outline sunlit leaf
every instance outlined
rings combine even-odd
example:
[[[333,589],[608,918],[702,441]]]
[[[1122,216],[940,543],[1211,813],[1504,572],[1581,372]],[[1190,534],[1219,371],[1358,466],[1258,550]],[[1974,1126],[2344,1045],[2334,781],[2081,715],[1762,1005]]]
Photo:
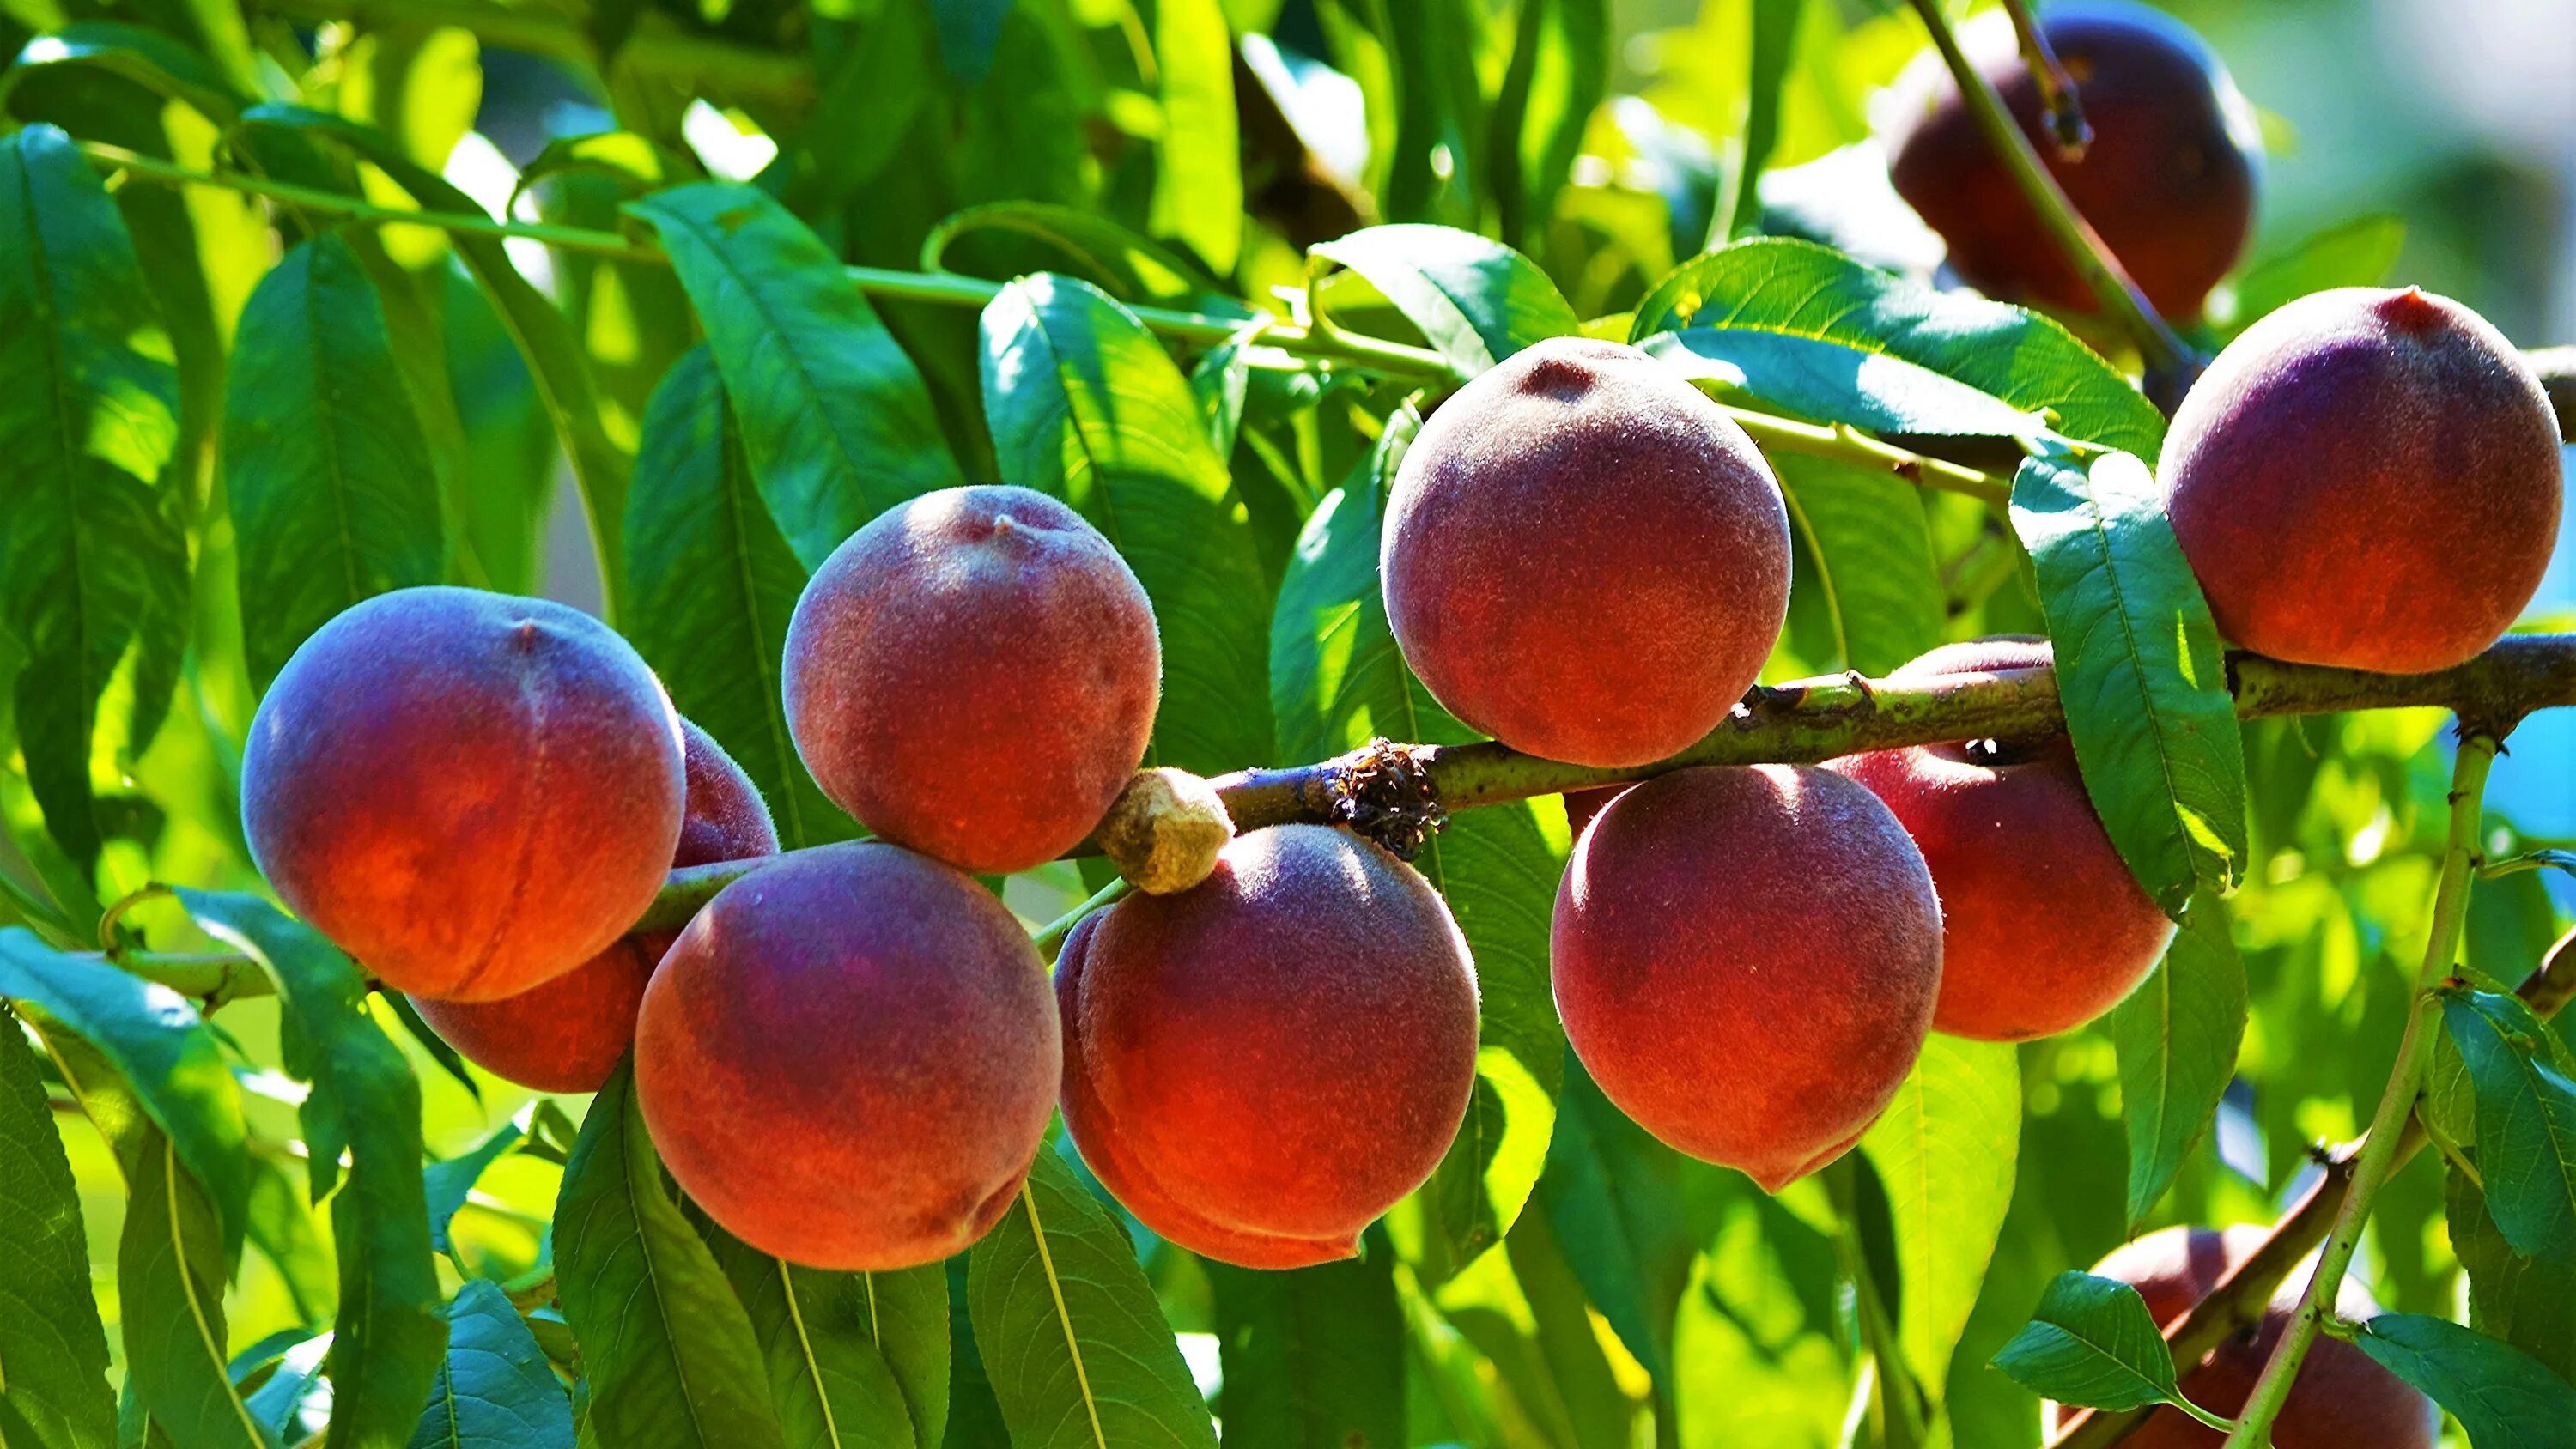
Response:
[[[2172,1182],[2184,1159],[2212,1124],[2219,1100],[2232,1076],[2248,1015],[2245,969],[2230,935],[2230,915],[2218,897],[2195,897],[2182,926],[2151,976],[2109,1015],[2105,1024],[2118,1050],[2124,1120],[2130,1160],[2127,1220],[2133,1228],[2141,1224]]]
[[[1993,1360],[1994,1366],[2035,1392],[2063,1403],[2118,1411],[2176,1398],[2176,1365],[2139,1290],[2126,1283],[2079,1272],[2061,1273],[2044,1292],[2030,1322]]]

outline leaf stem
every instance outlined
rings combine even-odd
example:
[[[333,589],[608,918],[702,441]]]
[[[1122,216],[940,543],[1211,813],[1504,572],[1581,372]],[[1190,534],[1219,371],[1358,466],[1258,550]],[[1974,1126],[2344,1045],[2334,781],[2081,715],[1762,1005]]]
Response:
[[[2044,31],[2039,27],[2028,0],[2003,0],[2003,8],[2013,25],[2024,62],[2034,81],[2055,148],[2063,160],[2080,160],[2093,135],[2081,111],[2076,82],[2063,67]]]
[[[1031,939],[1041,952],[1052,957],[1063,939],[1084,919],[1095,911],[1114,903],[1130,892],[1132,886],[1123,876],[1113,880],[1078,905],[1074,909],[1033,934]]]
[[[1967,58],[1941,0],[1910,0],[1959,88],[1967,110],[2007,168],[2044,227],[2102,307],[2129,334],[2151,372],[2185,377],[2197,371],[2199,359],[2157,312],[2090,224],[2081,216],[2008,111],[1996,88]]]
[[[2499,749],[2500,738],[2483,727],[2464,725],[2449,795],[2449,824],[2423,964],[2394,1067],[2353,1171],[2351,1184],[2296,1313],[2259,1378],[2224,1449],[2249,1449],[2268,1443],[2267,1432],[2283,1406],[2303,1360],[2335,1304],[2375,1195],[2394,1170],[2401,1137],[2414,1108],[2430,1056],[2430,1030],[2437,1008],[2433,990],[2450,974],[2460,941],[2471,879],[2480,852],[2479,833],[2484,786]]]

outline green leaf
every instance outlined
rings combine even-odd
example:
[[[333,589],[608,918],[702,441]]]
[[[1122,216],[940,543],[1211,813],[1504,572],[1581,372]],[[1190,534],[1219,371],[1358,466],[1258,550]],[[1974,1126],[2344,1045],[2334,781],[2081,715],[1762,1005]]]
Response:
[[[2448,1171],[2447,1224],[2450,1240],[2468,1280],[2471,1327],[2532,1354],[2562,1378],[2576,1383],[2576,1266],[2518,1255],[2493,1223],[2479,1186],[2455,1166]]]
[[[1675,1314],[1706,1232],[1686,1197],[1685,1176],[1699,1169],[1644,1131],[1611,1104],[1579,1064],[1570,1067],[1557,1100],[1558,1115],[1535,1198],[1550,1219],[1558,1245],[1589,1298],[1636,1359],[1660,1385],[1670,1385]]]
[[[2025,460],[2014,482],[2011,519],[2032,558],[2054,652],[2057,685],[2084,783],[2115,845],[2141,884],[2169,915],[2178,915],[2197,887],[2223,893],[2242,875],[2248,852],[2242,747],[2214,621],[2166,519],[2154,481],[2138,458],[2115,452],[2089,461],[2055,448]]]
[[[1545,273],[1515,250],[1465,231],[1420,223],[1370,227],[1311,249],[1313,254],[1355,271],[1387,298],[1464,377],[1481,373],[1531,343],[1550,337],[1579,335],[1582,323]]]
[[[327,1193],[344,1146],[351,1158],[347,1183],[331,1201],[333,1237],[340,1266],[340,1306],[328,1365],[333,1391],[329,1446],[390,1442],[410,1434],[444,1356],[447,1330],[430,1242],[421,1163],[420,1093],[408,1060],[367,1012],[365,976],[334,945],[254,896],[182,889],[177,896],[202,930],[251,956],[274,978],[284,1005],[282,1039],[287,1073],[313,1085],[301,1109],[316,1199]]]
[[[126,79],[162,97],[184,101],[208,120],[223,125],[236,118],[244,102],[227,78],[198,52],[162,31],[116,21],[81,20],[30,40],[0,77],[0,108],[25,79],[56,67],[93,68]]]
[[[2127,1222],[2134,1233],[2171,1184],[2185,1157],[2210,1128],[2221,1095],[2232,1077],[2248,1019],[2248,990],[2244,965],[2232,940],[2228,908],[2217,896],[2196,897],[2155,972],[2110,1014],[2105,1025],[2117,1051],[2129,1161]]]
[[[1010,283],[982,314],[984,405],[1003,480],[1061,497],[1102,532],[1126,560],[1151,598],[1162,642],[1164,683],[1154,736],[1154,761],[1209,776],[1271,759],[1272,733],[1262,671],[1268,592],[1249,526],[1239,515],[1226,460],[1215,452],[1187,381],[1156,339],[1122,305],[1085,283],[1043,273]]]
[[[17,742],[48,832],[85,872],[103,843],[91,778],[94,738],[122,733],[125,754],[140,755],[174,683],[188,616],[188,551],[153,486],[177,444],[177,384],[170,351],[124,223],[96,173],[62,130],[38,123],[0,140],[0,458],[0,635],[15,636]],[[113,697],[130,701],[128,722],[100,719]]]
[[[115,1400],[107,1385],[108,1348],[90,1281],[87,1246],[76,1187],[33,1052],[16,1017],[0,1008],[0,1259],[10,1266],[0,1278],[0,1441],[52,1449],[108,1449],[115,1443]]]
[[[1159,0],[1154,7],[1154,57],[1160,80],[1162,112],[1151,213],[1151,231],[1183,242],[1219,274],[1233,272],[1241,248],[1244,204],[1233,80],[1234,57],[1227,19],[1217,0]]]
[[[220,1227],[218,1240],[226,1263],[237,1257],[245,1226],[249,1181],[246,1127],[239,1090],[215,1039],[186,998],[91,958],[54,951],[22,928],[0,929],[0,997],[41,1007],[51,1019],[92,1045],[110,1064],[155,1126],[168,1135],[179,1161],[204,1185]]]
[[[505,1123],[473,1148],[453,1158],[431,1163],[422,1170],[431,1248],[445,1255],[454,1251],[449,1234],[453,1217],[465,1204],[474,1187],[489,1166],[517,1146],[525,1135],[516,1121]]]
[[[779,157],[754,180],[802,217],[827,217],[847,206],[878,180],[916,135],[915,119],[937,88],[932,56],[932,6],[911,4],[881,5],[860,24],[846,18],[851,8],[818,7],[813,17],[812,52],[822,84],[801,126],[782,136]]]
[[[1779,141],[1784,83],[1795,52],[1800,16],[1807,7],[1804,0],[1754,0],[1751,6],[1746,115],[1739,158],[1731,181],[1733,199],[1724,235],[1738,239],[1760,229],[1763,208],[1759,184]]]
[[[740,422],[743,452],[780,531],[809,571],[870,518],[910,497],[963,482],[941,434],[920,374],[824,244],[778,202],[751,187],[703,183],[660,192],[626,208],[656,228],[705,327],[715,363]]]
[[[125,1143],[129,1200],[116,1263],[128,1387],[169,1443],[199,1449],[275,1449],[276,1438],[234,1391],[227,1374],[224,1298],[226,1259],[219,1224],[203,1190],[182,1165],[170,1139],[149,1126],[139,1127]]]
[[[443,268],[443,354],[447,384],[463,438],[460,487],[464,509],[461,533],[473,570],[465,577],[497,592],[523,594],[536,591],[542,552],[542,531],[555,494],[559,452],[553,427],[532,374],[492,304],[460,265]]]
[[[1384,0],[1380,3],[1350,5],[1373,19],[1397,105],[1382,108],[1376,95],[1367,98],[1367,109],[1394,111],[1391,144],[1382,145],[1372,116],[1372,152],[1387,157],[1381,212],[1402,222],[1435,221],[1474,227],[1487,192],[1483,143],[1490,132],[1484,114],[1479,50],[1490,12],[1469,0]]]
[[[989,234],[1024,238],[1043,244],[1069,265],[1060,268],[1130,304],[1183,305],[1210,304],[1223,311],[1245,311],[1240,303],[1221,296],[1222,286],[1196,263],[1105,217],[1065,205],[1013,200],[968,207],[943,219],[922,242],[921,262],[925,271],[949,271],[950,250],[963,239]]]
[[[628,635],[668,689],[678,710],[724,743],[772,806],[783,843],[791,849],[848,838],[856,826],[825,798],[804,769],[786,725],[780,668],[788,624],[807,576],[764,506],[744,458],[741,436],[710,351],[702,345],[681,357],[657,388],[645,417],[626,523]]]
[[[1379,1237],[1359,1259],[1282,1272],[1263,1272],[1207,1261],[1223,1372],[1223,1409],[1227,1449],[1395,1449],[1405,1443],[1405,1333],[1393,1275],[1394,1255]]]
[[[734,1289],[762,1349],[772,1400],[790,1449],[840,1449],[850,1445],[877,1449],[938,1449],[945,1413],[946,1303],[942,1270],[935,1265],[882,1274],[833,1272],[793,1265],[751,1247],[710,1224],[701,1233]],[[936,1401],[915,1404],[898,1380],[889,1352],[887,1330],[936,1332],[941,1361]],[[926,1311],[903,1318],[881,1310],[880,1298],[898,1297]],[[880,1281],[892,1291],[879,1295]]]
[[[564,1176],[555,1217],[559,1301],[582,1353],[590,1393],[586,1423],[602,1449],[778,1449],[785,1442],[767,1394],[764,1358],[748,1317],[719,1265],[668,1194],[634,1094],[630,1068],[621,1066],[594,1098]]]
[[[1843,665],[1875,679],[1938,645],[1947,604],[1920,493],[1916,488],[1881,471],[1783,453],[1772,460],[1785,501],[1813,567],[1809,577],[1823,595]]]
[[[1016,1449],[1148,1449],[1152,1446],[1215,1446],[1211,1421],[1123,1228],[1085,1189],[1053,1150],[1042,1147],[1014,1207],[969,1254],[968,1298],[975,1342]]]
[[[1992,1360],[1994,1366],[2034,1392],[2066,1404],[2120,1410],[2178,1399],[2175,1361],[2139,1291],[2127,1283],[2079,1272],[2061,1273],[2044,1291],[2031,1320]]]
[[[387,590],[443,581],[439,490],[417,416],[398,379],[384,308],[357,256],[338,235],[326,233],[296,247],[259,283],[240,320],[228,374],[224,445],[225,480],[238,532],[244,646],[255,684],[264,687],[306,637],[342,610]]]
[[[2257,262],[2236,281],[2232,325],[2237,331],[2292,300],[2314,292],[2341,287],[2383,285],[2396,264],[2406,237],[2405,219],[2395,214],[2378,213],[2355,218],[2315,231],[2285,251]]]
[[[1659,347],[1730,365],[1753,395],[1823,420],[1912,432],[2021,434],[2032,430],[2026,414],[2049,413],[2049,427],[2061,436],[2151,456],[2163,437],[2163,420],[2127,379],[2058,324],[2020,308],[1919,286],[1811,242],[1759,237],[1693,259],[1659,284],[1635,310],[1629,337],[1643,347],[1660,334],[1683,334]]]
[[[1528,0],[1520,7],[1515,44],[1490,116],[1492,138],[1490,190],[1501,208],[1501,234],[1529,246],[1538,242],[1581,147],[1588,122],[1608,89],[1611,18],[1606,0]]]
[[[2441,1405],[2460,1421],[2474,1449],[2565,1449],[2571,1424],[2576,1424],[2576,1390],[2522,1351],[2442,1319],[2413,1314],[2382,1314],[2361,1325],[2356,1343],[2375,1361]]]
[[[497,1283],[478,1278],[464,1283],[448,1308],[449,1347],[424,1414],[410,1440],[408,1449],[572,1449],[576,1439],[570,1404],[529,1327]]]
[[[2519,1255],[2563,1262],[2576,1261],[2576,1087],[2552,1047],[2545,1024],[2516,996],[2454,989],[2441,994],[2445,1026],[2460,1055],[2475,1099],[2477,1157],[2488,1211],[2499,1231]]]
[[[1442,893],[1470,944],[1478,969],[1480,1004],[1478,1079],[1458,1137],[1424,1191],[1439,1255],[1429,1266],[1434,1282],[1501,1242],[1525,1204],[1546,1160],[1565,1052],[1548,973],[1549,934],[1556,888],[1569,846],[1560,805],[1546,800],[1459,813],[1413,862]],[[1284,754],[1302,760],[1333,756],[1383,736],[1416,743],[1465,743],[1481,737],[1439,707],[1405,666],[1386,619],[1377,571],[1383,499],[1420,420],[1407,410],[1391,418],[1377,447],[1346,484],[1316,506],[1297,542],[1273,615],[1269,657],[1272,702]]]
[[[1918,1383],[1937,1393],[1981,1287],[2012,1195],[2021,1137],[2022,1087],[2016,1051],[2008,1044],[1974,1042],[1934,1033],[1891,1105],[1860,1143],[1886,1188],[1902,1288],[1897,1330],[1902,1349]]]

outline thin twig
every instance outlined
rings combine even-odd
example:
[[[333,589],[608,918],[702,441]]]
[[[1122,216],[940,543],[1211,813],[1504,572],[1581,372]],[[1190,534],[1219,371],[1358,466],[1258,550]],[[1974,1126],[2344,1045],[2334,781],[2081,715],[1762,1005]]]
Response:
[[[2081,111],[2076,81],[2065,69],[2026,0],[2003,0],[2003,7],[2014,28],[2024,63],[2033,79],[2054,146],[2060,158],[2070,162],[2081,160],[2093,134]]]

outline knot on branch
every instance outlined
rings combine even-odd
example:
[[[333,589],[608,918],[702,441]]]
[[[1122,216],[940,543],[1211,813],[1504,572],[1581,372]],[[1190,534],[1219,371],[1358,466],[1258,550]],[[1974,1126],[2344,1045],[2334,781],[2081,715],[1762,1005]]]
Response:
[[[1373,841],[1405,861],[1412,861],[1432,834],[1446,825],[1448,813],[1438,800],[1435,783],[1421,757],[1422,747],[1380,738],[1325,765],[1321,784],[1329,820]]]

